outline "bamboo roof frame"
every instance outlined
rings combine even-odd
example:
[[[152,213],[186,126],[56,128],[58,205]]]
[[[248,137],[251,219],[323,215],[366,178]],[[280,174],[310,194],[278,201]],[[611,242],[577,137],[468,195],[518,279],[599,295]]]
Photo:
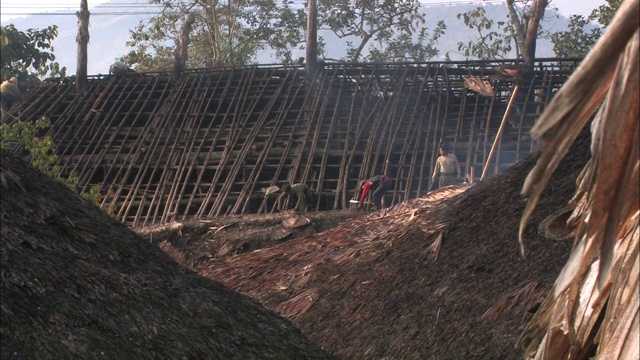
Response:
[[[465,174],[481,174],[511,93],[518,82],[521,89],[503,136],[498,140],[496,155],[491,159],[488,176],[495,175],[533,152],[538,144],[528,136],[529,130],[545,106],[577,65],[578,59],[539,59],[529,80],[505,79],[499,71],[501,67],[514,65],[514,61],[377,64],[332,63],[324,65],[313,79],[305,79],[305,69],[299,66],[269,65],[195,70],[186,70],[180,78],[167,73],[138,73],[90,76],[83,90],[78,91],[71,80],[49,80],[14,105],[10,113],[23,122],[48,116],[53,124],[46,132],[53,140],[65,171],[78,174],[81,192],[100,185],[103,207],[131,226],[136,227],[187,219],[274,211],[274,199],[263,195],[261,189],[290,182],[303,182],[320,193],[317,208],[325,210],[348,208],[360,181],[378,173],[389,173],[396,181],[383,202],[389,205],[426,194],[439,144],[443,141],[453,146]],[[489,80],[496,93],[492,96],[484,96],[464,87],[464,79],[470,75]]]

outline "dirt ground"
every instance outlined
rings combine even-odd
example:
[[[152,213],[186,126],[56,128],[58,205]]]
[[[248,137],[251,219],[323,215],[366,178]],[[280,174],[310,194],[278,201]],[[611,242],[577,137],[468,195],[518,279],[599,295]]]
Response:
[[[419,199],[412,199],[387,210],[368,214],[350,211],[305,214],[312,223],[292,230],[283,224],[288,214],[263,215],[219,219],[173,225],[169,228],[142,229],[141,233],[181,263],[254,299],[292,321],[310,339],[334,355],[347,359],[519,359],[523,353],[516,346],[520,333],[551,286],[569,253],[571,241],[546,236],[540,225],[550,215],[564,208],[574,192],[575,180],[589,157],[589,136],[582,136],[555,173],[525,232],[526,258],[521,256],[517,238],[518,226],[526,200],[520,194],[523,182],[535,159],[525,160],[498,176],[470,187],[442,189]]]

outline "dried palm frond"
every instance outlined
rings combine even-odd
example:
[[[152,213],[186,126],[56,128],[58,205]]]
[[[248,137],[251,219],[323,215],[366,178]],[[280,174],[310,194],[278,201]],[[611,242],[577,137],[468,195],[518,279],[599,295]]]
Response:
[[[276,311],[286,318],[290,319],[298,316],[302,314],[308,310],[313,304],[317,298],[316,294],[312,291],[304,290],[306,291],[302,291],[276,307]]]
[[[525,64],[512,64],[514,65],[509,65],[497,66],[496,69],[499,73],[510,76],[514,78],[521,79],[521,73],[529,70],[529,67]]]
[[[553,213],[543,220],[538,227],[539,233],[543,235],[547,238],[559,241],[571,239],[575,237],[574,230],[569,221],[570,217],[574,210],[572,206],[568,206]]]
[[[495,95],[495,92],[490,82],[485,80],[482,80],[475,76],[471,75],[464,80],[464,86],[482,95],[491,97]]]
[[[440,232],[438,236],[429,247],[429,249],[432,253],[434,256],[434,260],[437,260],[438,255],[442,244],[443,236],[443,232]]]
[[[180,265],[187,266],[192,265],[187,263],[185,254],[181,251],[177,249],[167,240],[164,240],[157,244],[161,250],[167,254]]]
[[[503,314],[510,311],[519,305],[526,309],[531,308],[542,296],[541,290],[537,290],[538,282],[533,280],[529,280],[519,285],[516,289],[509,292],[504,295],[488,310],[482,315],[481,319],[485,320],[487,319],[494,320]]]
[[[304,226],[305,226],[311,223],[310,219],[304,216],[300,215],[294,215],[294,216],[287,218],[282,221],[282,225],[288,228],[298,228]]]
[[[637,359],[640,355],[638,322],[640,297],[638,292],[639,190],[640,149],[639,145],[640,21],[638,0],[625,0],[607,31],[553,100],[532,131],[532,136],[543,138],[540,158],[524,183],[523,194],[530,197],[520,224],[519,240],[524,257],[523,234],[527,223],[552,173],[578,135],[590,121],[592,134],[591,159],[577,180],[577,191],[570,204],[576,208],[568,221],[575,227],[574,245],[568,261],[555,283],[553,290],[535,315],[520,339],[520,345],[526,349],[525,357],[535,359],[567,359],[592,357],[594,352],[597,359]]]

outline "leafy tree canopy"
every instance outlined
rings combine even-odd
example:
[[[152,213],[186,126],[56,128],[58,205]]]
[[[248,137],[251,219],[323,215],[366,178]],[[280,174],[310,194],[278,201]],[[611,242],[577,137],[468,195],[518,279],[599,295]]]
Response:
[[[45,29],[29,29],[23,32],[17,29],[11,24],[0,28],[0,51],[1,73],[2,80],[8,79],[14,76],[18,78],[21,91],[26,92],[38,85],[43,77],[65,76],[66,72],[66,68],[60,66],[55,60],[51,43],[58,34],[58,28],[54,25],[50,26]]]
[[[601,28],[594,28],[589,31],[585,31],[585,26],[590,22],[582,16],[578,15],[572,15],[570,18],[569,28],[567,31],[557,32],[551,35],[551,40],[554,45],[554,53],[561,58],[581,58],[585,56],[595,44],[601,35],[602,33]]]
[[[268,46],[272,47],[282,56],[290,55],[286,48],[299,44],[304,38],[305,10],[299,7],[295,8],[293,2],[284,0],[281,4],[271,0],[232,0],[223,3],[216,0],[150,0],[150,4],[162,4],[162,12],[147,22],[141,22],[137,28],[131,31],[131,40],[126,44],[134,49],[122,59],[128,64],[140,71],[170,70],[173,64],[173,54],[180,29],[186,14],[193,14],[195,18],[190,35],[190,44],[187,67],[196,68],[231,65],[241,65],[250,63],[258,51]]]
[[[549,37],[554,45],[554,51],[557,57],[568,58],[584,57],[595,44],[602,34],[604,29],[610,23],[622,0],[606,0],[607,4],[594,9],[588,18],[578,15],[571,15],[568,30],[552,33],[541,30],[538,26],[544,15],[544,9],[550,5],[548,0],[506,0],[509,11],[506,21],[497,21],[487,18],[485,11],[482,7],[458,15],[458,19],[462,20],[468,27],[476,32],[476,37],[466,42],[458,42],[458,50],[468,57],[475,57],[479,59],[489,60],[508,57],[512,49],[516,49],[516,57],[530,63],[535,54],[535,39],[543,37]],[[589,27],[595,21],[604,28]]]
[[[243,65],[255,61],[256,54],[263,49],[272,49],[283,63],[291,63],[294,49],[305,49],[307,14],[303,2],[288,0],[231,0],[225,3],[214,0],[150,0],[150,4],[162,4],[162,12],[147,22],[143,22],[131,32],[131,39],[127,45],[134,49],[122,58],[124,62],[140,71],[171,70],[176,41],[185,14],[193,14],[195,19],[190,36],[190,45],[187,67],[196,68],[230,65]],[[423,13],[419,12],[419,0],[374,0],[362,1],[340,0],[318,0],[318,22],[320,29],[330,30],[345,41],[347,56],[342,60],[353,61],[423,61],[437,55],[436,42],[445,29],[444,21],[435,25],[432,35],[428,35]],[[322,55],[324,43],[320,37],[318,53]]]
[[[622,0],[607,0],[607,4],[603,5],[593,10],[589,17],[585,18],[580,15],[574,15],[570,17],[569,29],[567,31],[557,32],[551,35],[551,40],[554,45],[554,52],[556,56],[566,58],[575,57],[584,58],[604,32],[601,28],[593,28],[587,31],[587,25],[594,21],[606,28],[610,23],[615,13],[621,5]]]
[[[604,27],[608,27],[612,20],[615,14],[619,8],[623,0],[606,0],[607,4],[602,5],[597,8],[593,10],[589,17],[589,20],[595,20]]]
[[[338,38],[347,39],[347,57],[343,60],[352,61],[426,61],[437,55],[438,51],[435,46],[439,38],[446,28],[444,21],[438,21],[430,37],[427,32],[428,28],[425,19],[425,14],[420,12],[420,2],[416,0],[372,0],[366,1],[322,0],[318,4],[318,8],[320,28],[330,29]]]
[[[516,50],[516,58],[521,59],[526,63],[531,64],[535,54],[536,40],[541,37],[547,36],[548,32],[542,30],[539,25],[544,16],[549,0],[506,0],[508,12],[505,21],[497,21],[487,18],[484,8],[480,7],[457,16],[461,20],[471,29],[475,31],[477,36],[466,42],[458,42],[458,49],[467,57],[473,57],[484,60],[491,60],[509,57],[512,50]]]
[[[471,29],[475,32],[477,37],[473,40],[468,40],[466,43],[462,41],[458,42],[458,51],[462,52],[466,58],[472,56],[482,60],[490,60],[500,58],[504,58],[509,55],[516,40],[514,27],[510,22],[500,21],[495,21],[487,17],[484,7],[477,7],[476,9],[465,13],[458,14],[457,18],[462,20]]]

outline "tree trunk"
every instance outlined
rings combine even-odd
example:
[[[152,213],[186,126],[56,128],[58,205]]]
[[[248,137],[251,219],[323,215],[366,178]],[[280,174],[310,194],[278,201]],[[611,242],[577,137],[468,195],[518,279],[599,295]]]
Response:
[[[173,72],[176,77],[180,76],[183,72],[186,67],[187,58],[188,58],[189,35],[191,31],[195,18],[193,14],[185,14],[185,19],[180,31],[176,46],[174,68]]]
[[[318,25],[317,16],[317,5],[316,0],[308,0],[307,37],[306,62],[306,72],[308,80],[312,79],[317,69],[317,29]]]
[[[525,64],[532,66],[535,59],[536,44],[539,26],[540,22],[544,16],[545,10],[548,4],[548,0],[534,0],[530,12],[530,18],[527,26],[524,50],[523,54],[523,59]]]
[[[514,0],[507,0],[507,5],[509,10],[512,26],[514,27],[516,34],[516,44],[517,58],[520,58],[521,55],[525,53],[525,38],[523,22],[519,17],[515,9],[514,4]]]
[[[76,87],[78,91],[82,90],[86,84],[87,80],[88,49],[89,35],[89,30],[88,32],[90,14],[88,10],[88,5],[87,0],[81,0],[81,10],[76,13],[78,20],[78,31],[76,41],[78,45],[77,56]]]
[[[509,10],[512,25],[514,26],[516,33],[517,49],[525,65],[533,66],[535,59],[536,44],[539,25],[544,16],[545,10],[548,5],[549,0],[533,0],[529,14],[523,15],[522,18],[518,17],[513,0],[507,0],[507,6]]]

